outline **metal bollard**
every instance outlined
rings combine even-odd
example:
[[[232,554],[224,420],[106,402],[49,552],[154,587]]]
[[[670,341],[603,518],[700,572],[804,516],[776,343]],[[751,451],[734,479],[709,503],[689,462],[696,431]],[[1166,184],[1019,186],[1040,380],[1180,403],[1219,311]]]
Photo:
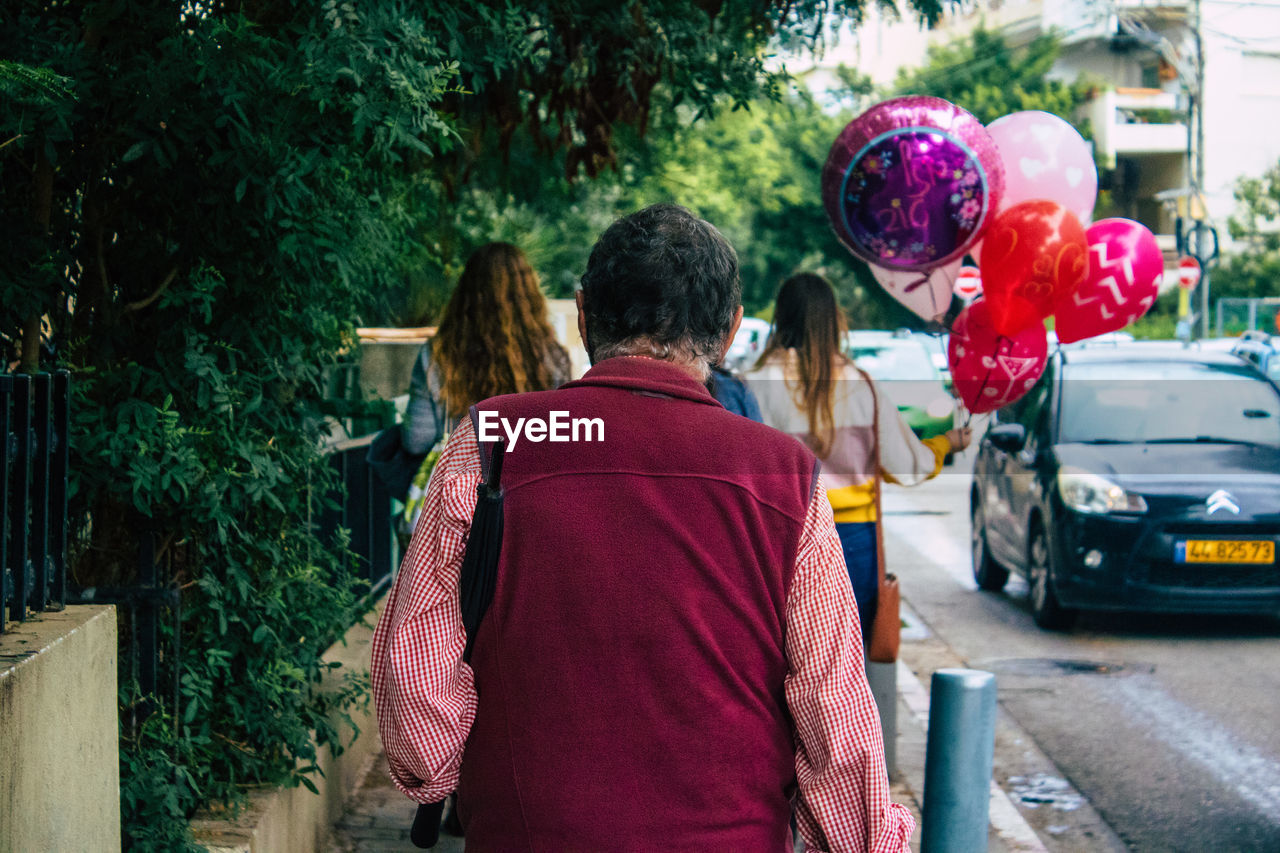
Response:
[[[990,785],[992,776],[997,693],[995,676],[988,672],[964,669],[941,669],[932,675],[926,758],[921,853],[973,853],[987,850]]]

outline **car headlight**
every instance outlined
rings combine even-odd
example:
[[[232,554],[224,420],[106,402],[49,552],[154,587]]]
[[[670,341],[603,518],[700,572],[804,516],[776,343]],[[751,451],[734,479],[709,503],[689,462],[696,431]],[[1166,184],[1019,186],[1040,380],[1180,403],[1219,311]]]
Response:
[[[1060,495],[1065,505],[1076,512],[1099,514],[1115,512],[1142,513],[1147,512],[1147,504],[1141,496],[1127,492],[1118,485],[1098,475],[1076,468],[1065,466],[1058,472],[1057,483]]]
[[[948,397],[938,397],[933,400],[927,405],[926,410],[927,415],[932,418],[942,418],[953,413],[954,407],[952,399]]]

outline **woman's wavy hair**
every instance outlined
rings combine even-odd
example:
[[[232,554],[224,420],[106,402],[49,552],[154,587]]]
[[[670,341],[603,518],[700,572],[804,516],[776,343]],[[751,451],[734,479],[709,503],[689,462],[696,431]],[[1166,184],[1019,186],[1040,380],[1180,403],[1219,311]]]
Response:
[[[847,325],[830,282],[822,276],[811,273],[801,273],[787,279],[781,286],[777,295],[771,337],[758,362],[762,364],[776,352],[794,350],[798,359],[799,385],[788,384],[797,407],[805,412],[814,452],[821,457],[829,452],[834,436],[833,395],[836,365],[849,360],[841,351],[841,343]]]
[[[469,258],[441,318],[432,346],[432,359],[443,377],[444,400],[450,417],[461,417],[473,403],[498,395],[548,389],[554,385],[554,367],[564,356],[547,316],[547,304],[539,284],[538,276],[519,247],[495,241],[478,248]]]

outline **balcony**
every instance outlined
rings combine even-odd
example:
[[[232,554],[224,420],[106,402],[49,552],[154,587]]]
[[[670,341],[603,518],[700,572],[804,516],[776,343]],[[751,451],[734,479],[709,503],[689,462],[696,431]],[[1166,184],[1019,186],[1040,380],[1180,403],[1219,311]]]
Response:
[[[1114,166],[1117,157],[1166,154],[1185,154],[1188,142],[1188,127],[1182,120],[1176,95],[1156,89],[1119,88],[1101,93],[1085,108],[1093,128],[1098,161],[1105,166]]]

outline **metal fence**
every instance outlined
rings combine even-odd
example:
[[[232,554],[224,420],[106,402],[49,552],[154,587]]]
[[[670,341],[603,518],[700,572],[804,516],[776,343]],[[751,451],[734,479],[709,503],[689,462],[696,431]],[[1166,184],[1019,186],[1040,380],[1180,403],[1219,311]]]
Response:
[[[24,620],[31,611],[62,610],[66,597],[68,446],[70,378],[67,370],[53,373],[0,375],[0,572],[0,633],[12,622]]]
[[[369,582],[373,593],[377,594],[389,583],[397,555],[397,545],[392,513],[392,500],[386,489],[366,460],[368,449],[377,434],[373,433],[361,437],[336,441],[328,447],[329,458],[340,479],[343,493],[329,496],[336,501],[336,508],[325,511],[320,520],[320,533],[328,542],[340,525],[350,531],[350,549],[357,556],[360,575]]]
[[[1261,330],[1271,334],[1280,333],[1280,297],[1223,297],[1216,300],[1216,333],[1218,337],[1233,336],[1249,330]]]

